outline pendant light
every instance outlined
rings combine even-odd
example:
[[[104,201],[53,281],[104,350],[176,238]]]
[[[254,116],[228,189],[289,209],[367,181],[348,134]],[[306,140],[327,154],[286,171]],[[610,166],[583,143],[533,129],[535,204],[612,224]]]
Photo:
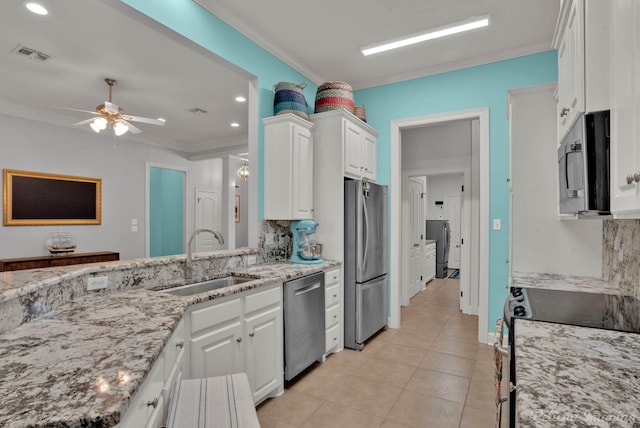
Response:
[[[246,162],[238,169],[237,174],[238,176],[242,181],[247,182],[249,178],[250,174],[249,168],[247,163]]]

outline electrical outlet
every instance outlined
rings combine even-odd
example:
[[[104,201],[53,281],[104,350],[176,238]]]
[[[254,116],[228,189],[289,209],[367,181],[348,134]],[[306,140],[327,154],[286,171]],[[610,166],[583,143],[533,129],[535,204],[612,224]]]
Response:
[[[265,236],[265,245],[274,245],[274,233],[266,233]]]
[[[103,289],[107,288],[108,282],[108,277],[106,276],[102,276],[98,277],[89,277],[87,280],[87,290],[90,291]]]
[[[494,231],[498,231],[501,230],[501,219],[493,219],[493,229]]]
[[[249,255],[247,258],[247,265],[250,266],[255,265],[257,262],[257,256],[255,255]]]

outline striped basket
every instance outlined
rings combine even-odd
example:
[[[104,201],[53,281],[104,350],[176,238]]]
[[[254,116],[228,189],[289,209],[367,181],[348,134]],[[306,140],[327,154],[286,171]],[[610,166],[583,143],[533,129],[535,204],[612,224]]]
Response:
[[[275,96],[274,99],[274,114],[279,115],[287,113],[293,113],[305,119],[308,119],[308,106],[302,90],[307,86],[307,83],[298,84],[287,82],[278,82],[274,87]]]
[[[318,87],[316,95],[314,112],[319,113],[339,109],[344,109],[354,114],[354,104],[352,88],[349,84],[342,82],[325,82]]]
[[[361,106],[357,106],[354,108],[354,112],[355,116],[362,120],[364,122],[366,122],[366,113],[365,106],[363,105]]]

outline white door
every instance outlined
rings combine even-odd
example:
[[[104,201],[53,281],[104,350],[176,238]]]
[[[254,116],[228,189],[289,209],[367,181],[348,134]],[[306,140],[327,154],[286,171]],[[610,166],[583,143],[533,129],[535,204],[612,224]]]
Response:
[[[423,248],[424,222],[423,203],[422,199],[425,189],[423,182],[414,178],[409,178],[409,237],[408,244],[409,264],[408,268],[409,278],[408,297],[410,298],[423,289],[423,263],[424,259],[422,256]]]
[[[203,228],[220,231],[220,196],[218,192],[214,192],[197,189],[195,201],[196,205],[196,222],[195,229],[201,229]],[[212,251],[222,249],[216,238],[211,233],[201,233],[196,236],[195,243],[195,252]]]
[[[461,251],[461,221],[460,223],[461,215],[461,199],[459,195],[448,195],[446,201],[446,208],[445,215],[447,220],[449,220],[450,230],[450,249],[449,254],[448,267],[454,269],[460,269]]]

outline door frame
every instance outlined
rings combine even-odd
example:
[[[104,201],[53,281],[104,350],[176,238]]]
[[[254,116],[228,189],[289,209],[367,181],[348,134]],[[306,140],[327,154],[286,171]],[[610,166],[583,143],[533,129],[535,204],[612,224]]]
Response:
[[[190,210],[189,205],[190,196],[188,191],[189,187],[189,169],[184,166],[159,163],[148,161],[145,164],[145,257],[150,257],[150,171],[151,167],[180,171],[184,173],[183,192],[183,251],[185,250],[186,240],[188,239],[187,232],[191,222],[188,214]]]
[[[489,220],[489,109],[486,107],[474,109],[436,114],[395,120],[390,122],[390,188],[391,210],[389,218],[390,230],[390,309],[389,326],[397,329],[400,325],[400,291],[402,268],[400,257],[402,246],[401,222],[402,216],[402,145],[401,130],[410,128],[463,119],[479,119],[479,169],[480,181],[479,220],[480,230],[479,251],[478,330],[478,342],[487,343],[488,323],[488,310],[489,232],[488,228]]]
[[[465,299],[460,298],[460,310],[467,314],[477,314],[478,308],[473,307],[469,300],[471,294],[470,276],[472,256],[472,245],[465,245],[461,250],[461,264],[460,271],[465,274],[460,276],[460,289],[467,298]],[[432,168],[417,170],[409,170],[403,171],[403,179],[411,177],[426,176],[428,184],[430,178],[435,176],[454,175],[463,177],[463,182],[466,189],[470,189],[471,178],[471,169],[460,167],[445,167],[443,168]],[[461,237],[466,243],[471,243],[471,191],[465,191],[462,195],[461,203],[464,204],[464,209],[461,215]],[[404,275],[409,275],[405,265],[403,264],[400,278],[404,278]],[[401,293],[405,296],[407,292],[404,281],[401,284]]]

